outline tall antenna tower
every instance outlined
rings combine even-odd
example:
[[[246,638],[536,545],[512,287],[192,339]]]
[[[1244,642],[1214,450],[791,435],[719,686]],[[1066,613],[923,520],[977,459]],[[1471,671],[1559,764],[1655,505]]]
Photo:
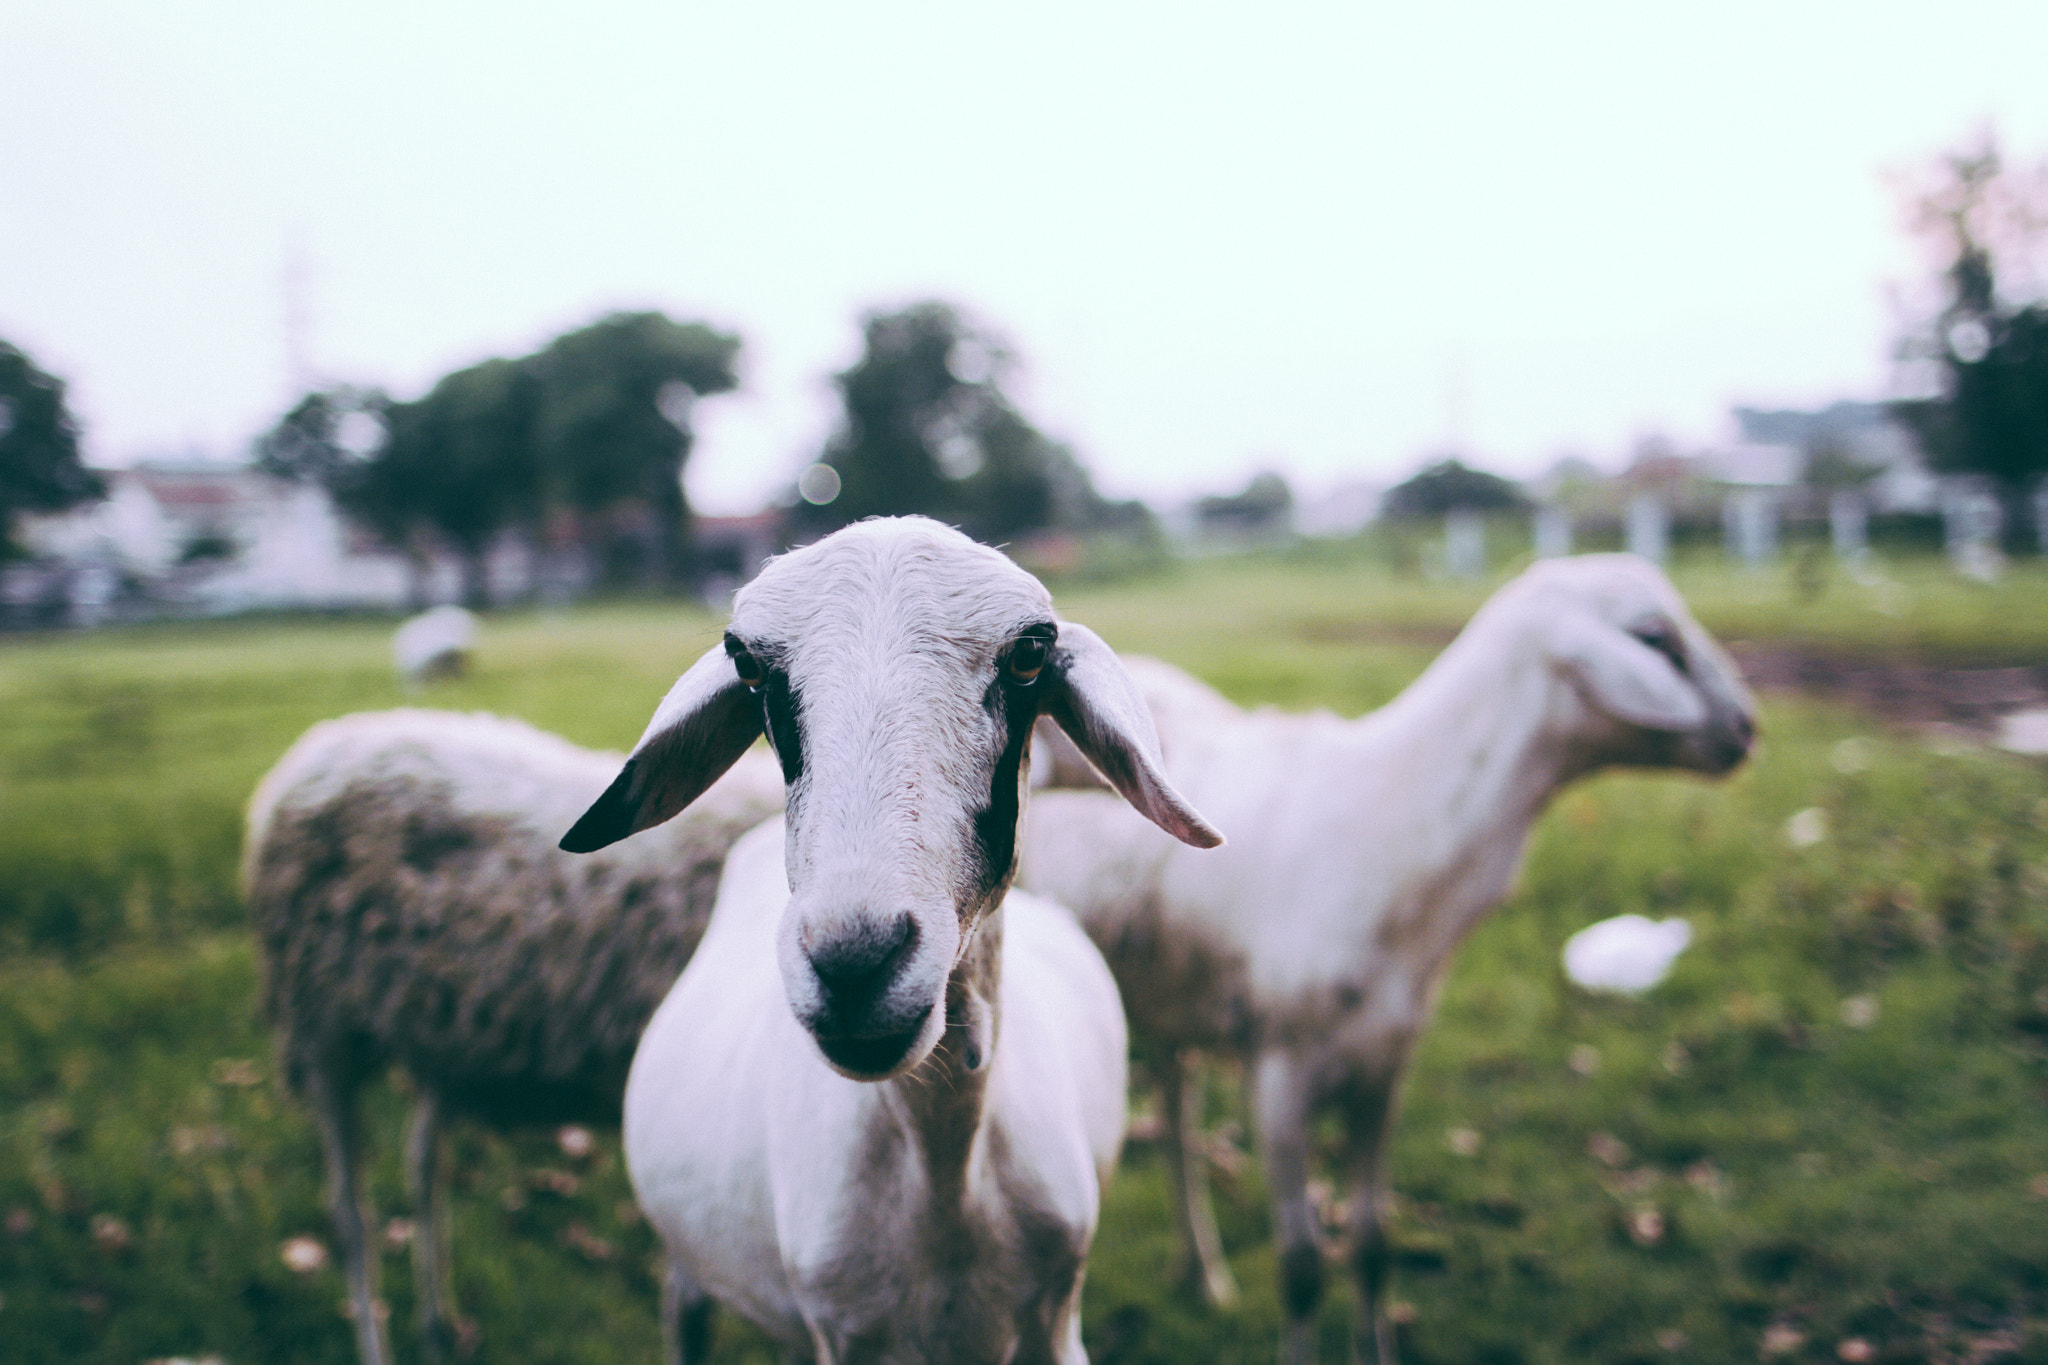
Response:
[[[312,298],[313,266],[303,225],[294,223],[286,229],[280,280],[282,299],[282,334],[284,373],[289,392],[286,401],[294,401],[317,386],[318,381],[312,356],[314,323]]]
[[[1447,450],[1461,460],[1470,456],[1470,423],[1471,387],[1468,350],[1465,344],[1459,342],[1449,350],[1445,359],[1445,406]]]

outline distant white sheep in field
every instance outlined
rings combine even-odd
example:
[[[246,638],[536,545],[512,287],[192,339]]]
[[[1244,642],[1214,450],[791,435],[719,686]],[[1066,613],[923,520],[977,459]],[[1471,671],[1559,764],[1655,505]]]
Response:
[[[726,854],[739,835],[781,809],[781,783],[771,756],[749,754],[680,821],[586,859],[556,849],[561,829],[606,786],[620,761],[502,717],[401,709],[354,715],[313,726],[259,784],[250,805],[243,878],[263,965],[263,1005],[276,1030],[287,1081],[312,1107],[325,1153],[329,1195],[361,1361],[381,1365],[392,1359],[377,1295],[377,1253],[361,1170],[358,1087],[396,1063],[412,1076],[418,1095],[405,1157],[417,1228],[412,1243],[423,1344],[430,1360],[454,1349],[459,1321],[447,1294],[447,1235],[437,1137],[446,1117],[464,1115],[496,1125],[617,1120],[631,1056],[646,1023],[693,951],[708,919]]]
[[[1231,1296],[1194,1139],[1200,1104],[1193,1049],[1235,1054],[1245,1059],[1275,1213],[1290,1362],[1310,1362],[1324,1265],[1308,1191],[1312,1118],[1333,1110],[1342,1124],[1361,1359],[1388,1362],[1394,1353],[1380,1302],[1387,1269],[1385,1147],[1402,1077],[1454,948],[1511,889],[1531,826],[1557,790],[1578,777],[1616,764],[1726,773],[1746,756],[1754,735],[1753,706],[1733,666],[1657,569],[1632,555],[1599,555],[1542,562],[1497,593],[1427,671],[1391,705],[1361,719],[1242,711],[1180,671],[1149,661],[1127,661],[1152,703],[1171,780],[1233,832],[1230,847],[1200,859],[1188,857],[1096,792],[1040,792],[1027,825],[1019,884],[1075,908],[1116,973],[1134,1029],[1175,1058],[1162,1075],[1183,1235],[1209,1297]]]
[[[1126,1036],[1114,986],[1097,953],[1066,913],[1023,894],[1008,899],[1033,721],[1050,715],[1146,818],[1193,845],[1220,839],[1163,781],[1146,707],[1109,649],[1086,628],[1058,621],[1043,586],[999,554],[921,517],[862,522],[772,562],[738,594],[724,648],[707,654],[675,685],[617,782],[563,840],[569,849],[596,848],[684,809],[765,728],[788,779],[786,830],[765,826],[735,848],[703,946],[647,1030],[628,1084],[624,1118],[627,1161],[642,1204],[679,1268],[680,1359],[702,1359],[715,1300],[753,1319],[797,1359],[1064,1365],[1084,1362],[1077,1302],[1104,1178],[1122,1139]]]
[[[461,606],[442,605],[425,611],[405,620],[394,633],[392,644],[394,662],[401,681],[412,688],[443,677],[459,677],[468,670],[476,629],[476,617]]]

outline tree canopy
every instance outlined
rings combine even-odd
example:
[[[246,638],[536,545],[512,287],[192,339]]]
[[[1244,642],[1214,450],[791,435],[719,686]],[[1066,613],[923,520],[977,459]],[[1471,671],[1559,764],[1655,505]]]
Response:
[[[798,509],[807,529],[821,532],[869,516],[920,513],[958,526],[990,544],[1047,529],[1085,530],[1132,521],[1130,506],[1104,502],[1070,449],[1039,432],[1004,392],[1017,361],[1000,337],[966,320],[949,304],[929,300],[895,312],[873,312],[864,319],[864,351],[858,363],[836,377],[843,404],[843,420],[820,458],[840,479],[835,497]]]
[[[1457,510],[1485,512],[1522,510],[1529,503],[1517,485],[1496,475],[1468,467],[1457,458],[1447,458],[1434,463],[1388,492],[1382,505],[1385,515],[1396,518],[1438,517]]]
[[[24,351],[0,339],[0,559],[20,554],[13,535],[16,518],[23,512],[55,512],[105,495],[104,481],[81,462],[76,421],[66,407],[63,382],[39,368]]]
[[[317,479],[328,486],[345,509],[396,545],[415,551],[423,540],[441,542],[465,564],[465,595],[476,605],[488,597],[483,562],[494,540],[507,529],[524,529],[538,539],[542,525],[560,516],[579,526],[616,576],[670,583],[686,576],[689,511],[680,476],[691,449],[690,413],[696,398],[736,388],[739,338],[652,312],[614,314],[557,338],[535,354],[515,360],[492,359],[447,375],[417,401],[395,402],[377,391],[342,388],[306,395],[256,446],[259,466],[284,477]]]
[[[1990,482],[2002,506],[2002,539],[2006,553],[2021,554],[2041,548],[2031,502],[2048,468],[2048,301],[2026,293],[2042,222],[2048,221],[2048,167],[2029,176],[2008,169],[1994,140],[1987,138],[1978,146],[1941,157],[1912,204],[1915,228],[1943,260],[1944,305],[1916,349],[1934,360],[1940,392],[1935,397],[1898,404],[1896,411],[1916,431],[1934,469],[1982,476]]]
[[[1287,531],[1294,504],[1292,490],[1282,474],[1269,470],[1254,475],[1243,491],[1235,494],[1205,496],[1196,503],[1196,515],[1203,526],[1211,530],[1251,534]]]

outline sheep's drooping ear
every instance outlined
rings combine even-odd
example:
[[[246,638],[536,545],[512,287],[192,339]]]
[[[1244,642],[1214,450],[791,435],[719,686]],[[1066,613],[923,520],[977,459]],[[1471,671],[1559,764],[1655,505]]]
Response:
[[[1164,778],[1154,722],[1139,690],[1105,642],[1087,627],[1061,622],[1052,667],[1046,670],[1042,713],[1052,718],[1115,790],[1143,815],[1179,840],[1196,847],[1213,848],[1223,843],[1223,836],[1181,797]]]
[[[562,850],[586,854],[676,816],[721,777],[762,732],[761,705],[739,677],[722,644],[704,654],[671,689],[617,778],[559,842]]]
[[[1653,647],[1605,621],[1575,616],[1562,623],[1558,655],[1572,670],[1588,700],[1600,710],[1624,722],[1652,730],[1679,732],[1690,731],[1707,721],[1708,707],[1698,687],[1681,674],[1673,662]]]

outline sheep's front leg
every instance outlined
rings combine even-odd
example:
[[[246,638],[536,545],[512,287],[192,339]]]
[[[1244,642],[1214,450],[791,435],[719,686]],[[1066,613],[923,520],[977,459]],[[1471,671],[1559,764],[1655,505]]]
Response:
[[[661,1327],[665,1365],[698,1365],[709,1360],[715,1325],[716,1303],[671,1253],[667,1257],[661,1297]]]
[[[1344,1091],[1344,1119],[1346,1134],[1346,1175],[1352,1187],[1349,1221],[1351,1238],[1351,1268],[1355,1281],[1353,1355],[1363,1365],[1396,1365],[1392,1328],[1385,1314],[1385,1293],[1391,1257],[1385,1226],[1387,1200],[1386,1156],[1400,1080],[1398,1068],[1354,1078]]]
[[[406,1145],[407,1191],[414,1207],[415,1229],[411,1244],[419,1332],[425,1361],[443,1362],[472,1345],[472,1333],[456,1312],[450,1288],[450,1235],[440,1163],[440,1100],[436,1091],[422,1084],[413,1112]]]
[[[328,1201],[343,1264],[359,1358],[363,1365],[391,1365],[392,1356],[384,1324],[385,1309],[377,1294],[377,1260],[367,1232],[372,1222],[366,1195],[359,1182],[358,1125],[353,1084],[337,1078],[323,1061],[305,1066],[305,1090],[321,1138],[326,1166]]]
[[[1201,1055],[1191,1050],[1179,1050],[1159,1069],[1167,1131],[1167,1149],[1176,1211],[1179,1219],[1183,1253],[1182,1278],[1188,1289],[1212,1306],[1225,1307],[1235,1303],[1238,1291],[1221,1246],[1208,1183],[1208,1160],[1201,1141],[1204,1112],[1204,1070]]]
[[[1282,1303],[1287,1318],[1279,1356],[1283,1365],[1313,1365],[1316,1355],[1316,1317],[1325,1282],[1316,1216],[1308,1195],[1310,1088],[1306,1067],[1296,1054],[1278,1049],[1261,1050],[1254,1064],[1254,1101],[1266,1174],[1274,1210],[1274,1233],[1280,1266]]]

